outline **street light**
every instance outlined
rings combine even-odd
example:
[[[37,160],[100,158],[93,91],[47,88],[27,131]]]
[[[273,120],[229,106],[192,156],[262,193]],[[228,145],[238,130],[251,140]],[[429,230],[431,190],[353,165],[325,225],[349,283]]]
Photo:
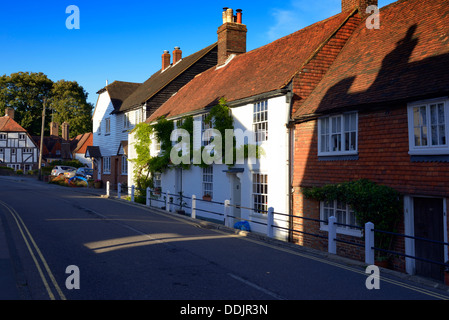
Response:
[[[42,159],[43,145],[44,131],[45,117],[46,99],[44,96],[43,101],[42,122],[41,129],[41,131],[40,148],[39,155],[39,168],[38,179],[41,180],[42,180]]]

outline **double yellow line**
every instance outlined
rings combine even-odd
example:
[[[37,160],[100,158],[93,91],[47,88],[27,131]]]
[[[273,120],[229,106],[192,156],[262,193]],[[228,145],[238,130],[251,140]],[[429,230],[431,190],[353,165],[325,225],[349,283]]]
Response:
[[[16,223],[21,235],[32,258],[43,283],[48,294],[51,300],[66,300],[66,298],[59,286],[48,265],[43,255],[33,238],[25,224],[15,209],[11,207],[7,204],[0,200],[0,205],[2,205],[11,215],[14,219]],[[53,286],[57,294],[54,294],[50,284],[50,282]],[[47,278],[49,279],[47,282]]]

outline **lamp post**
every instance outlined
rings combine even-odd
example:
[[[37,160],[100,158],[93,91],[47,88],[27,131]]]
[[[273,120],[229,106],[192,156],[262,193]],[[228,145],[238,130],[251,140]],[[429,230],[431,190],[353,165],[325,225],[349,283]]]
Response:
[[[40,143],[39,160],[39,168],[38,179],[41,180],[42,180],[42,158],[44,134],[45,117],[46,99],[47,98],[43,98],[43,107],[42,116],[41,135]]]

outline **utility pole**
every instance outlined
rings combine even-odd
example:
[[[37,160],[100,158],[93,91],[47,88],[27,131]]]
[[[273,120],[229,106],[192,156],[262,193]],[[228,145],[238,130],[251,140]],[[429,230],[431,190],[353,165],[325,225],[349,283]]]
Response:
[[[43,98],[43,107],[42,116],[41,135],[40,143],[39,160],[39,168],[38,179],[41,180],[42,180],[42,158],[44,134],[45,117],[46,99],[47,98]]]

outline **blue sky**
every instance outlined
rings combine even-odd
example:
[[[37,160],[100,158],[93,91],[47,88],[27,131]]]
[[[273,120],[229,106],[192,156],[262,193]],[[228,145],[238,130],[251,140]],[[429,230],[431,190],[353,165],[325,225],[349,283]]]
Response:
[[[247,25],[247,51],[252,50],[309,25],[338,13],[341,8],[341,0],[295,0],[281,1],[277,0],[239,1],[234,0],[182,1],[145,1],[129,0],[125,1],[103,0],[88,1],[82,0],[65,0],[19,1],[3,0],[0,4],[0,75],[18,72],[42,72],[54,81],[62,79],[78,82],[89,94],[88,101],[95,105],[98,90],[105,86],[106,80],[110,83],[115,80],[135,82],[143,82],[161,67],[161,56],[164,50],[172,51],[175,46],[180,46],[184,56],[191,54],[215,42],[217,38],[216,30],[222,24],[221,13],[223,7],[243,10],[243,23]],[[80,13],[80,29],[66,29],[66,21],[70,14],[65,11],[69,5],[77,5]],[[391,3],[395,0],[379,0],[379,8]]]

